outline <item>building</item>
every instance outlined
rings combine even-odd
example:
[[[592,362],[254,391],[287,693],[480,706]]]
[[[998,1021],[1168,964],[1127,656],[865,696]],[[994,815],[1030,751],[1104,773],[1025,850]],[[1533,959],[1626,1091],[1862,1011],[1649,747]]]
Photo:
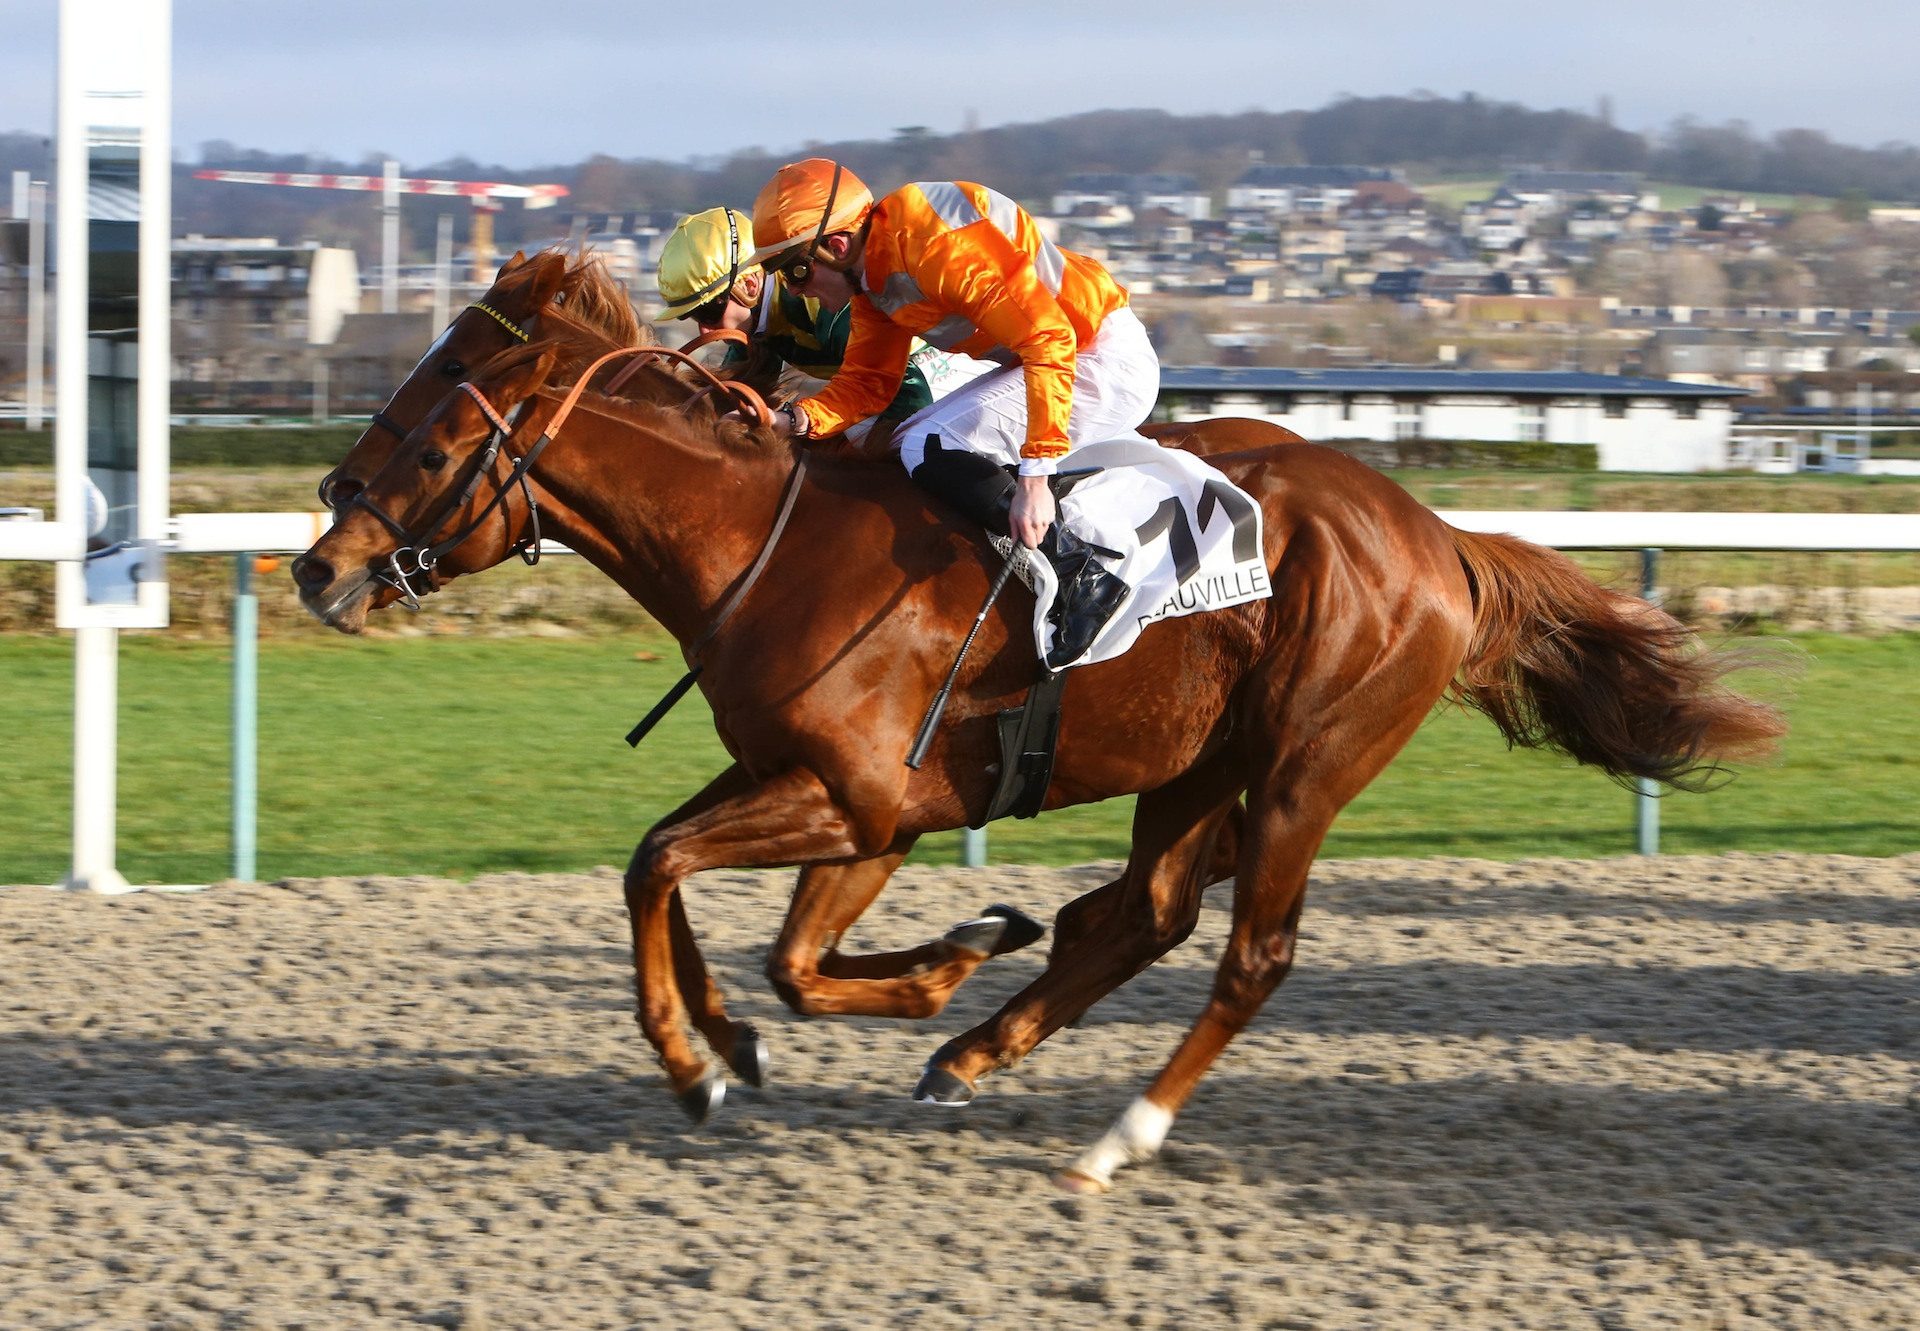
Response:
[[[1635,173],[1528,169],[1514,172],[1504,180],[1499,190],[1544,213],[1561,212],[1577,202],[1589,201],[1644,211],[1659,211],[1659,197],[1645,190],[1641,178]]]
[[[358,263],[353,251],[307,242],[289,245],[268,238],[213,238],[195,235],[172,242],[172,349],[175,402],[184,409],[286,399],[309,381],[313,348],[329,345],[337,336],[344,320],[361,309]]]
[[[1170,367],[1163,369],[1156,420],[1189,421],[1224,415],[1266,419],[1314,440],[1450,439],[1495,442],[1542,442],[1595,445],[1602,470],[1676,472],[1724,470],[1730,463],[1733,402],[1744,389],[1574,372],[1507,372],[1388,368],[1358,369],[1293,369]]]
[[[1227,203],[1229,211],[1237,211],[1324,216],[1332,215],[1353,201],[1361,184],[1399,180],[1397,174],[1389,169],[1357,166],[1260,166],[1252,167],[1229,187]]]
[[[1053,195],[1051,213],[1057,217],[1110,215],[1123,208],[1137,214],[1159,209],[1194,222],[1210,218],[1212,201],[1192,176],[1158,173],[1139,174],[1117,173],[1078,173],[1068,177],[1059,193]]]

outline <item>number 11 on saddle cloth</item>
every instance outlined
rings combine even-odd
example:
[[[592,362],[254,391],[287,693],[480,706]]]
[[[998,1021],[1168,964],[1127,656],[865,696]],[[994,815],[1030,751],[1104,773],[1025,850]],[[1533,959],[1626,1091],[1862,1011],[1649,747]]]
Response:
[[[1258,505],[1219,471],[1195,455],[1136,437],[1078,445],[1071,454],[1073,469],[1100,469],[1060,500],[1060,521],[1081,538],[1120,552],[1120,559],[1104,561],[1133,591],[1077,665],[1097,663],[1123,654],[1150,622],[1266,599],[1272,590],[1264,555],[1262,513]],[[1045,611],[1054,603],[1055,577],[1045,558],[1024,561],[1035,589],[1035,641],[1044,660],[1054,631]]]

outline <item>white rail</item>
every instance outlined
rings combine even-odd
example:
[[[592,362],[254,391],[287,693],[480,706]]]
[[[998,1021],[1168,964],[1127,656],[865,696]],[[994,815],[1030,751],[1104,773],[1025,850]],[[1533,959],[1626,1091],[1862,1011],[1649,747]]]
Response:
[[[1920,551],[1920,514],[1861,514],[1439,510],[1440,518],[1467,531],[1506,533],[1558,549],[1680,549],[1843,551]],[[331,519],[326,512],[182,514],[173,517],[168,550],[177,553],[294,553],[306,550],[324,533]],[[79,527],[49,522],[0,522],[0,560],[45,560],[80,559],[82,543]],[[571,554],[565,546],[546,541],[542,553]]]

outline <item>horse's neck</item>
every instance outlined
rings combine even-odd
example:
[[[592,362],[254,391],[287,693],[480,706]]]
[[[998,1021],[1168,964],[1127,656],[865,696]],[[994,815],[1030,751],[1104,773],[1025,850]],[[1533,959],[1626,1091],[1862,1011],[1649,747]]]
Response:
[[[759,455],[714,444],[702,447],[583,407],[564,425],[564,440],[553,443],[531,471],[546,497],[544,523],[550,533],[613,578],[660,623],[684,643],[699,639],[756,556],[772,526],[794,459],[785,449]]]

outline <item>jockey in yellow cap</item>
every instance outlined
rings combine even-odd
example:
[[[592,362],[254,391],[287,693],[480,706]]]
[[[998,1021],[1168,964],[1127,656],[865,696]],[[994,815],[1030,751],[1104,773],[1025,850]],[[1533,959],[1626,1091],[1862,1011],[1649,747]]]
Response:
[[[1127,307],[1127,294],[1096,261],[1057,248],[1027,213],[1006,196],[969,182],[916,182],[876,202],[858,178],[837,163],[816,158],[783,166],[761,192],[754,207],[754,261],[803,294],[831,280],[852,279],[852,330],[840,370],[820,393],[794,404],[787,420],[799,436],[831,433],[871,413],[897,390],[916,336],[935,347],[1001,364],[915,415],[895,432],[901,459],[916,480],[975,518],[1048,557],[1059,579],[1047,665],[1058,670],[1083,656],[1129,591],[1075,535],[1060,528],[1050,479],[1074,443],[1136,434],[1158,395],[1159,366],[1144,328]]]
[[[726,328],[745,331],[755,346],[811,378],[829,380],[840,367],[849,336],[851,283],[822,280],[807,296],[797,295],[749,260],[752,246],[751,222],[745,214],[729,208],[715,208],[681,218],[661,249],[657,275],[659,292],[666,304],[655,321],[687,319],[703,330]],[[933,401],[923,354],[908,368],[897,391],[876,415],[882,421],[899,422]],[[748,359],[746,349],[730,345],[726,360],[736,364]]]

